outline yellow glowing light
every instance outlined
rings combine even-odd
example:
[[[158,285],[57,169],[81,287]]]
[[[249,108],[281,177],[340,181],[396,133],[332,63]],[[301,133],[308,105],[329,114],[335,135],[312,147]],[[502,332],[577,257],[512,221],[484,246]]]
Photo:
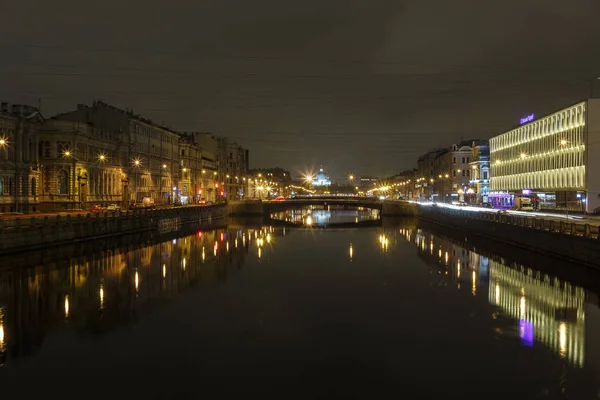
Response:
[[[560,350],[563,355],[566,351],[567,344],[566,331],[566,325],[563,321],[560,325],[559,330],[559,340]]]
[[[477,284],[476,277],[476,272],[474,271],[472,271],[472,294],[475,295],[476,293]]]
[[[135,273],[135,286],[136,292],[139,288],[139,275],[137,270]]]
[[[262,248],[260,247],[258,247],[258,258],[261,258],[262,254]]]
[[[226,250],[228,253],[229,249],[229,243],[227,240],[226,245]]]
[[[498,284],[496,284],[495,287],[495,296],[496,304],[499,305],[500,303],[500,289]]]
[[[447,178],[449,177],[449,174],[445,174],[444,177]]]
[[[182,265],[184,272],[186,268],[186,258],[184,257],[182,261]]]
[[[457,262],[457,277],[460,278],[461,270],[461,264],[459,259]]]
[[[526,158],[527,154],[523,152],[523,153],[520,154],[520,158],[522,159]]]
[[[64,156],[66,157],[70,157],[72,155],[71,151],[67,150],[66,149],[63,153]]]
[[[268,235],[267,233],[266,240],[267,238],[267,243],[271,243],[271,237],[270,232]]]
[[[7,139],[3,138],[0,138],[0,146],[4,146],[8,143]]]
[[[207,171],[203,169],[201,172],[203,173],[201,174],[205,174],[206,172]]]
[[[562,146],[566,146],[568,142],[566,139],[562,139],[560,142],[561,147]]]
[[[501,160],[497,159],[499,160],[496,160],[496,164],[498,165],[501,164]]]
[[[349,250],[349,254],[351,261],[353,257],[353,249],[352,244],[350,244]]]
[[[307,216],[306,221],[306,225],[312,225],[313,221],[311,216]]]
[[[106,159],[106,155],[102,154],[100,154],[99,153],[98,158],[101,161],[105,161]]]
[[[526,306],[526,301],[525,296],[521,296],[520,301],[520,313],[521,317],[523,317],[525,316]]]
[[[138,159],[136,159],[135,158],[134,163],[135,166],[139,166],[141,163],[142,162]]]
[[[349,174],[348,179],[351,181],[355,180],[354,179],[354,175],[353,174]]]
[[[163,264],[162,269],[162,277],[165,278],[166,276],[166,266],[167,265]]]
[[[442,256],[442,251],[440,248],[438,252],[438,257],[441,258]]]
[[[237,238],[235,238],[234,243],[234,247],[237,248],[238,246],[238,242]]]
[[[0,348],[4,347],[3,346],[5,335],[4,328],[2,324],[0,324]]]
[[[67,295],[65,296],[64,307],[65,313],[65,317],[68,317],[69,315],[70,306],[69,303],[69,296]]]
[[[448,262],[448,256],[449,258],[448,253],[449,252],[445,252],[445,262],[447,266]]]
[[[214,246],[213,253],[215,257],[217,254],[218,247],[218,243],[216,241]]]
[[[203,245],[202,250],[202,260],[204,263],[205,259],[205,249]]]
[[[167,167],[166,163],[165,165],[164,163],[162,166],[163,169],[166,169]]]

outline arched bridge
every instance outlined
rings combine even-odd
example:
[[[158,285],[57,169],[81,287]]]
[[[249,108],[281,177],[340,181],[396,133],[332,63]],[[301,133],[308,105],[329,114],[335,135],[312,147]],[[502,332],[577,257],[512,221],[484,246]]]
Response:
[[[370,197],[322,196],[312,196],[310,197],[298,197],[277,201],[263,201],[263,209],[265,214],[295,208],[299,208],[307,206],[338,206],[361,207],[381,210],[383,205],[382,201],[378,199]]]
[[[235,216],[240,216],[269,215],[276,212],[308,206],[338,206],[361,207],[380,210],[382,215],[408,215],[412,216],[417,215],[417,208],[415,204],[402,201],[382,201],[376,198],[369,197],[315,196],[310,197],[299,197],[277,201],[245,200],[228,202],[228,208],[229,214]]]

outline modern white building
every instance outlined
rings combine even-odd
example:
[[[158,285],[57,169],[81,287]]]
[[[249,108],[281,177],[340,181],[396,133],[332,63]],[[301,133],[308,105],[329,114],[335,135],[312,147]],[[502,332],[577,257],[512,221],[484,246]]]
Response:
[[[515,196],[523,195],[531,197],[539,203],[541,209],[566,209],[591,213],[600,211],[600,99],[590,99],[537,119],[532,115],[522,118],[520,126],[490,139],[490,200],[493,204],[511,207]]]

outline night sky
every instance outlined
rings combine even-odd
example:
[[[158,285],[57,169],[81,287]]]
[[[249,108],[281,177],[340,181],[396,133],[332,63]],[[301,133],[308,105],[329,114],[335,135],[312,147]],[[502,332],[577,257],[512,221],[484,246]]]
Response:
[[[456,0],[403,1],[395,0],[231,0],[61,1],[31,0],[7,2],[0,25],[0,101],[36,105],[42,99],[42,113],[47,117],[99,99],[134,111],[179,130],[207,131],[228,136],[251,150],[251,167],[281,166],[297,173],[322,165],[337,180],[349,173],[387,175],[415,166],[417,157],[431,147],[447,146],[462,139],[485,138],[514,126],[524,114],[544,114],[583,99],[590,93],[590,80],[600,75],[600,0],[505,0],[500,2]],[[595,93],[600,96],[600,80]]]

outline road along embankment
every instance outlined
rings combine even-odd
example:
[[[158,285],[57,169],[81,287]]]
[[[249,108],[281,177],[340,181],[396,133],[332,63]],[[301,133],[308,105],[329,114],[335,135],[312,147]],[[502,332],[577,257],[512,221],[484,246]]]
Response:
[[[33,249],[55,246],[76,242],[149,231],[156,231],[160,233],[176,232],[180,230],[182,225],[191,223],[210,224],[216,219],[227,217],[227,205],[215,205],[213,206],[191,206],[152,210],[138,210],[122,212],[110,212],[81,215],[52,216],[8,219],[0,219],[0,254],[25,251]]]
[[[417,210],[420,219],[446,227],[492,239],[503,243],[525,248],[529,250],[600,269],[600,243],[598,226],[573,222],[550,220],[537,217],[522,215],[513,215],[501,213],[471,211],[428,205],[418,205]]]

